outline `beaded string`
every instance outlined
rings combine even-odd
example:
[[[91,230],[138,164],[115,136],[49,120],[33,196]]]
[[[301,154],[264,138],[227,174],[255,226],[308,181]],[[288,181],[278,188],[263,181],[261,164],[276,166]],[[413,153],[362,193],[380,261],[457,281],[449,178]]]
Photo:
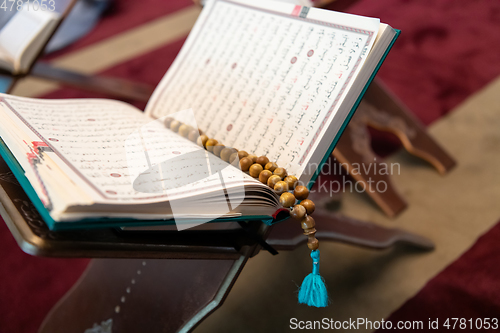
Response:
[[[276,193],[280,195],[280,203],[284,208],[289,208],[290,216],[295,219],[301,222],[301,226],[304,231],[303,234],[308,237],[307,247],[315,252],[319,247],[319,241],[315,236],[316,232],[314,219],[311,216],[315,209],[315,205],[313,201],[308,199],[309,191],[306,186],[298,185],[298,178],[288,174],[284,168],[280,167],[274,162],[270,162],[266,156],[258,156],[249,154],[245,151],[227,147],[220,143],[216,139],[212,139],[198,130],[175,119],[168,117],[164,121],[164,125],[171,130],[186,138],[196,143],[223,160],[236,166],[238,161],[241,170],[249,173],[249,175],[272,188]]]

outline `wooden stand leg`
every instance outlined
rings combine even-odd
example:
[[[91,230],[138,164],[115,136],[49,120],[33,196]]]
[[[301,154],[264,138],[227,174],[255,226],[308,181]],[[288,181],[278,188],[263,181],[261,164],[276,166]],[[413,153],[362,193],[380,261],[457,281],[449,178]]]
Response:
[[[366,192],[385,213],[391,217],[395,216],[407,207],[407,204],[403,197],[399,194],[393,185],[388,174],[381,172],[383,159],[377,157],[371,147],[371,140],[366,125],[362,122],[360,117],[354,116],[350,123],[345,130],[335,149],[332,154],[335,158],[342,166],[356,181],[361,183]],[[377,190],[377,184],[385,184],[386,188]],[[357,112],[361,111],[361,105]]]
[[[368,125],[380,130],[390,132],[398,136],[406,150],[410,153],[425,160],[435,167],[443,176],[457,164],[453,159],[427,132],[423,124],[378,80],[374,80],[365,94],[364,101],[372,107],[367,107],[362,115],[365,121]]]
[[[82,89],[92,91],[109,94],[118,97],[145,102],[148,101],[153,91],[153,87],[145,84],[130,81],[122,79],[113,78],[98,76],[89,76],[74,72],[54,67],[49,64],[42,62],[37,62],[34,66],[30,74],[32,76],[55,81],[65,85],[71,86]]]
[[[145,260],[135,259],[94,259],[75,286],[69,291],[51,311],[40,328],[39,333],[107,333],[115,332],[126,333],[149,332],[189,332],[213,311],[221,305],[246,262],[248,256],[243,256],[236,260],[176,260],[154,259]]]
[[[376,156],[371,147],[371,139],[366,127],[370,126],[376,129],[392,133],[398,137],[407,151],[412,154],[425,160],[434,166],[441,174],[445,174],[454,167],[455,162],[449,155],[426,131],[424,126],[378,81],[374,80],[368,89],[363,100],[332,154],[357,182],[362,183],[367,193],[387,215],[393,217],[406,208],[407,204],[391,183],[389,175],[383,172],[382,159]],[[387,188],[377,189],[374,184],[381,184],[387,184]]]

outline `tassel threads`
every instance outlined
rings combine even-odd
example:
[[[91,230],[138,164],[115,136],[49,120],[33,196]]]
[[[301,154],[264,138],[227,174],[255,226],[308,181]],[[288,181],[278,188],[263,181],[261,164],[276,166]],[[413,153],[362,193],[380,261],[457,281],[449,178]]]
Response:
[[[328,306],[329,301],[325,282],[323,278],[319,273],[319,266],[320,254],[319,250],[313,250],[311,253],[311,257],[313,261],[313,268],[312,272],[305,278],[299,290],[298,300],[300,304],[305,304],[309,306],[317,307],[319,308]]]
[[[312,250],[310,254],[313,262],[313,267],[312,271],[304,280],[300,288],[298,298],[300,304],[304,304],[315,307],[327,307],[329,302],[325,281],[319,274],[319,264],[320,260],[319,243],[315,236],[316,232],[314,219],[310,215],[305,214],[301,221],[301,226],[304,231],[304,235],[308,236],[308,247]],[[307,214],[314,212],[314,206],[309,207],[305,204]],[[307,211],[310,208],[308,213]]]

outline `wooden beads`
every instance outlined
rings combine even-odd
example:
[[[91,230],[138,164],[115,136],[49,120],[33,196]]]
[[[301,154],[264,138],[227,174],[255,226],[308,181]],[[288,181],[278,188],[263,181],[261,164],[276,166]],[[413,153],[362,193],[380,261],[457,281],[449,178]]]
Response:
[[[247,157],[243,157],[245,158],[240,159],[239,163],[240,165],[240,169],[243,171],[248,171],[250,167],[253,163],[252,160]]]
[[[238,151],[238,157],[241,161],[241,159],[248,156],[248,153],[246,151],[240,150],[242,151]]]
[[[290,190],[296,189],[295,188],[297,184],[298,180],[295,176],[288,176],[284,178],[284,181],[287,182],[288,185]]]
[[[187,137],[192,128],[191,126],[185,124],[181,124],[178,129],[178,134],[182,136],[183,137]]]
[[[175,132],[177,132],[181,124],[180,122],[174,119],[170,123],[170,129]]]
[[[274,189],[275,184],[280,181],[281,181],[281,179],[280,177],[276,175],[273,175],[269,177],[267,183],[268,186]]]
[[[280,180],[275,184],[274,189],[278,194],[281,194],[285,192],[288,192],[288,184],[285,182]]]
[[[236,157],[238,157],[238,153],[232,153],[229,158],[229,163],[233,164],[233,162],[236,163],[235,161],[238,161],[239,164],[239,158]]]
[[[263,168],[261,164],[256,163],[252,165],[251,165],[249,169],[250,176],[254,177],[255,178],[259,177],[260,174],[263,170]]]
[[[307,216],[301,220],[301,226],[304,230],[309,229],[311,229],[315,227],[315,221],[311,216]]]
[[[257,158],[256,163],[260,164],[263,168],[268,162],[269,164],[269,159],[265,156],[261,156]]]
[[[171,123],[174,119],[170,117],[168,117],[164,119],[164,125],[166,128],[170,128],[170,125]]]
[[[246,157],[252,160],[252,163],[256,163],[258,157],[256,155],[250,154]]]
[[[319,247],[319,242],[317,238],[313,235],[309,235],[311,236],[308,236],[308,241],[307,245],[309,249],[313,251],[318,249]]]
[[[200,146],[205,148],[206,147],[206,143],[207,143],[209,139],[208,136],[204,135],[200,135],[197,140],[197,144]]]
[[[259,175],[259,181],[260,181],[265,184],[267,184],[269,177],[273,176],[272,175],[272,172],[268,170],[263,170]]]
[[[211,152],[225,161],[235,165],[239,164],[242,171],[248,171],[250,175],[275,190],[280,196],[279,201],[282,206],[286,208],[291,208],[290,216],[295,219],[300,220],[304,233],[308,238],[308,249],[315,250],[319,248],[319,242],[315,236],[316,232],[314,219],[310,215],[315,211],[315,204],[307,198],[309,194],[309,190],[304,186],[298,184],[298,179],[294,176],[288,176],[287,171],[283,168],[279,167],[275,162],[270,162],[266,156],[262,156],[258,157],[245,151],[239,151],[233,148],[227,147],[220,143],[215,139],[211,139],[200,131],[186,124],[180,122],[168,116],[164,121],[165,127],[177,132],[180,136],[185,137]],[[301,200],[300,204],[296,205],[296,200]],[[288,191],[293,189],[293,194]]]
[[[292,193],[288,192],[285,192],[281,194],[280,199],[280,203],[283,207],[288,208],[292,207],[295,203],[296,199]]]
[[[273,162],[270,162],[265,165],[265,169],[268,170],[272,172],[274,172],[275,169],[278,168],[277,164]]]
[[[230,159],[230,158],[232,154],[236,154],[236,149],[227,147],[226,147],[221,151],[220,156],[220,158],[225,161],[227,162],[231,162]]]
[[[275,169],[273,173],[278,176],[282,179],[284,179],[287,175],[287,173],[285,169],[283,168],[279,167]]]
[[[223,144],[219,143],[217,143],[213,148],[213,154],[219,157],[220,157],[222,150],[226,148]]]
[[[188,135],[188,139],[191,141],[196,142],[198,138],[200,135],[199,131],[196,129],[191,129]],[[208,136],[207,139],[208,141]]]
[[[301,220],[304,218],[306,214],[306,210],[304,206],[299,205],[295,205],[290,213],[290,216],[295,219],[297,220]]]
[[[305,234],[308,238],[308,242],[307,244],[309,249],[313,250],[317,250],[319,247],[319,241],[316,239],[315,234],[316,234],[315,223],[314,219],[310,216],[305,216],[301,221],[301,227],[302,227],[304,231],[304,236]]]
[[[295,188],[294,193],[295,197],[299,200],[306,200],[309,194],[309,190],[304,186],[300,185]]]
[[[208,139],[205,145],[206,149],[211,152],[213,152],[214,147],[218,144],[218,141],[214,139]]]
[[[307,214],[301,221],[301,227],[302,227],[304,231],[304,235],[309,236],[309,235],[313,235],[316,233],[316,229],[313,227],[305,227],[309,225],[314,225],[315,227],[315,222],[313,218],[311,216],[307,216]]]
[[[312,200],[306,199],[307,200],[302,200],[299,204],[305,208],[308,215],[312,214],[315,210],[315,205]]]

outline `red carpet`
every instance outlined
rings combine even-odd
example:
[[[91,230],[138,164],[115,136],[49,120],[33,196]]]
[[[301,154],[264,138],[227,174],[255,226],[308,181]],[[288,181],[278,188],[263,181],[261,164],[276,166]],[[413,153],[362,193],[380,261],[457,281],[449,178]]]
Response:
[[[40,258],[27,255],[21,251],[2,220],[0,224],[0,252],[2,256],[0,262],[2,273],[0,279],[0,333],[31,333],[36,332],[46,314],[76,281],[86,267],[88,260],[84,259],[70,259]]]
[[[380,18],[383,22],[403,31],[378,75],[426,125],[442,116],[459,104],[467,97],[485,85],[500,74],[500,33],[500,2],[485,0],[472,1],[458,0],[441,0],[437,1],[427,0],[416,1],[400,0],[386,0],[382,1],[360,1],[348,11],[352,13]]]
[[[473,326],[477,318],[498,318],[498,326],[500,330],[500,289],[499,285],[500,277],[500,271],[498,267],[498,261],[500,257],[500,247],[497,242],[500,237],[500,224],[498,224],[479,239],[476,244],[456,261],[431,280],[427,284],[422,290],[388,318],[395,326],[397,321],[423,321],[426,329],[428,324],[429,318],[438,319],[440,324],[440,331],[444,329],[443,324],[449,318],[473,318]],[[465,328],[455,331],[466,332],[477,332],[474,325],[472,329],[467,321]],[[389,332],[394,330],[378,330],[377,332]]]
[[[475,1],[451,0],[428,1],[389,0],[369,1],[360,1],[349,10],[353,13],[379,17],[382,21],[402,30],[402,34],[378,75],[412,110],[427,125],[442,116],[500,74],[500,33],[500,2],[487,0]],[[500,288],[496,282],[500,276],[496,263],[500,258],[500,247],[496,241],[500,235],[499,225],[479,240],[474,247],[430,282],[420,293],[392,315],[390,320],[425,320],[436,317],[443,319],[449,316],[492,317],[499,312],[499,300]],[[0,332],[29,333],[36,331],[44,317],[55,303],[71,287],[89,261],[85,259],[57,259],[35,258],[21,252],[4,224],[0,222],[0,241],[2,274],[0,278]],[[53,58],[70,51],[76,50],[189,5],[189,1],[162,1],[158,0],[138,1],[117,1],[113,11],[108,14],[91,34],[66,50],[51,56]],[[106,70],[105,74],[155,84],[160,80],[182,44],[181,40],[127,62]],[[71,89],[63,89],[45,96],[48,98],[105,97]]]

